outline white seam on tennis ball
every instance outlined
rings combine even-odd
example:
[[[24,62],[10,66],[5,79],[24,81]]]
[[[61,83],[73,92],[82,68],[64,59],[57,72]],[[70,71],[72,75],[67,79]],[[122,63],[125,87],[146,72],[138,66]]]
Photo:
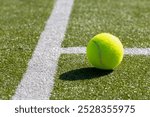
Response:
[[[102,55],[101,54],[99,45],[93,40],[92,41],[96,46],[98,49],[98,54],[100,58],[99,57],[100,61],[99,60],[100,64],[105,65],[103,64]]]
[[[12,99],[21,99],[25,100],[34,99],[49,99],[50,95],[50,93],[52,90],[54,82],[54,76],[56,71],[58,59],[60,55],[61,45],[62,40],[63,42],[64,35],[68,22],[71,11],[74,1],[75,0],[57,0],[51,15],[48,20],[44,30],[41,35],[35,50],[31,59],[28,64],[28,67],[26,72],[23,76],[23,78],[20,83]]]

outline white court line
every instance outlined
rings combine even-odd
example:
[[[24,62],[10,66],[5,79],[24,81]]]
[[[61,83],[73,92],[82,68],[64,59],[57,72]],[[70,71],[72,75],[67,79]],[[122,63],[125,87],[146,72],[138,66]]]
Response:
[[[73,4],[74,0],[56,0],[56,2],[53,10],[51,15],[48,20],[44,30],[41,35],[35,50],[31,59],[28,64],[28,66],[27,70],[22,79],[17,89],[15,95],[11,98],[14,99],[24,99],[22,100],[31,99],[49,99],[50,95],[54,82],[53,82],[56,69],[59,56],[60,56],[61,44],[63,40],[69,18]]]
[[[129,55],[150,55],[150,48],[125,48],[125,50],[124,54]],[[85,54],[86,52],[86,48],[84,47],[69,47],[67,48],[63,48],[61,49],[61,53],[68,54],[83,54],[81,53]]]

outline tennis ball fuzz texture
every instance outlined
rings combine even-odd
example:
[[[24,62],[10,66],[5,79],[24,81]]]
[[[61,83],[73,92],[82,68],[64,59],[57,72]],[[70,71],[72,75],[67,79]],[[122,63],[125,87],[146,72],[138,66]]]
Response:
[[[117,67],[121,62],[123,58],[124,52],[123,46],[119,39],[113,35],[112,35],[108,33],[102,33],[100,34],[99,34],[93,37],[89,42],[87,46],[87,56],[90,63],[97,68],[109,70],[111,70]]]

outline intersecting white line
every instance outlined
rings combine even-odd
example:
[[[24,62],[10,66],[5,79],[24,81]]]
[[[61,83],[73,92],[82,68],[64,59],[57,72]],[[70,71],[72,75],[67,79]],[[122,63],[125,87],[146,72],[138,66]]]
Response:
[[[64,37],[64,33],[65,33],[69,18],[73,4],[74,0],[56,0],[56,2],[53,10],[51,15],[48,20],[44,30],[41,35],[39,40],[32,57],[28,64],[28,66],[27,70],[22,79],[12,99],[28,100],[39,99],[45,99],[45,100],[49,99],[51,90],[52,90],[54,82],[54,77],[57,66],[58,59],[60,55],[61,45],[62,42]]]
[[[124,54],[127,55],[150,55],[150,48],[125,48],[124,50]],[[86,47],[69,47],[67,48],[61,48],[61,53],[68,54],[81,54],[81,53],[85,54],[86,52]]]

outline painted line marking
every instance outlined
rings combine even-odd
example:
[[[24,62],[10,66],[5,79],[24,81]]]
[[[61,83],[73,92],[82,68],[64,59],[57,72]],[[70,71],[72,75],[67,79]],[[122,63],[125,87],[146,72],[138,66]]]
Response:
[[[125,48],[125,52],[123,52],[127,55],[150,55],[150,48]],[[67,48],[61,48],[61,53],[68,54],[83,54],[81,53],[85,54],[86,52],[86,47],[69,47]]]
[[[54,81],[54,76],[56,71],[58,59],[61,53],[60,54],[61,47],[61,43],[62,43],[68,22],[74,0],[56,0],[56,2],[53,10],[51,15],[48,20],[44,30],[41,35],[39,40],[32,57],[28,64],[28,67],[26,72],[23,76],[23,78],[18,86],[18,87],[15,94],[12,98],[12,99],[16,100],[30,100],[28,99],[34,100],[32,99],[48,100],[50,96],[50,93],[53,87]]]

